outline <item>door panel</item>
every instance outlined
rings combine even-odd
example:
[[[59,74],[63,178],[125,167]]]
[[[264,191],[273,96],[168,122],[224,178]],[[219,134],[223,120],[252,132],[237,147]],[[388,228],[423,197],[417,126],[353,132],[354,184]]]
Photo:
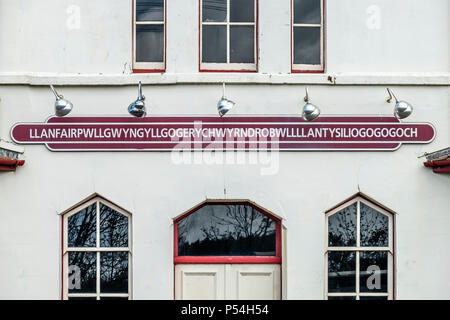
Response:
[[[207,300],[213,300],[217,299],[222,300],[269,300],[281,298],[280,290],[281,285],[280,272],[280,265],[276,264],[177,264],[175,268],[175,299],[194,300],[198,299]]]

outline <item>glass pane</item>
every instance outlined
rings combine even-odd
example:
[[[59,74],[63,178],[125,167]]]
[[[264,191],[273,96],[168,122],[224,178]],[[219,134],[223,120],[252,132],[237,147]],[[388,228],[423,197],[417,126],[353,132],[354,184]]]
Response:
[[[225,22],[227,18],[227,0],[203,0],[202,3],[202,21],[205,22]]]
[[[386,296],[360,296],[360,300],[388,300],[388,297]]]
[[[328,300],[356,300],[356,296],[328,296]]]
[[[294,64],[320,64],[320,49],[321,27],[294,27]]]
[[[255,21],[254,14],[254,0],[230,0],[230,22],[253,22]]]
[[[101,270],[100,277],[101,285],[100,289],[102,293],[128,293],[128,252],[100,252],[101,260]]]
[[[128,218],[120,213],[112,209],[101,203],[100,204],[100,247],[128,247]]]
[[[227,33],[226,26],[207,26],[205,24],[202,28],[202,62],[221,63],[227,63]]]
[[[320,5],[321,0],[294,0],[294,23],[305,24],[321,24],[321,3]]]
[[[136,21],[164,21],[164,0],[136,0]]]
[[[356,292],[356,285],[355,287],[356,279],[356,259],[355,252],[339,251],[328,252],[328,292],[344,292],[348,293],[352,292]]]
[[[68,247],[96,247],[96,203],[93,204],[73,215],[68,218]]]
[[[388,226],[389,222],[389,218],[361,202],[360,204],[361,224],[361,246],[384,247],[388,247],[388,237],[389,231]]]
[[[73,301],[80,300],[96,300],[96,297],[68,297],[68,300],[75,300]]]
[[[356,246],[356,238],[357,202],[347,207],[332,215],[328,219],[328,246],[338,246],[342,247],[347,246]]]
[[[68,285],[69,293],[96,293],[96,252],[69,252],[68,261]]]
[[[254,26],[230,26],[230,63],[254,63]]]
[[[129,300],[129,298],[127,297],[100,297],[100,300]]]
[[[161,23],[161,25],[136,25],[136,62],[164,62],[164,27]]]
[[[232,204],[228,205],[207,205],[199,209],[195,212],[178,222],[178,256],[184,256],[275,256],[276,252],[276,225],[275,221],[251,207],[247,205],[239,205]]]
[[[388,264],[388,252],[360,252],[360,292],[387,292],[388,274],[387,266]]]

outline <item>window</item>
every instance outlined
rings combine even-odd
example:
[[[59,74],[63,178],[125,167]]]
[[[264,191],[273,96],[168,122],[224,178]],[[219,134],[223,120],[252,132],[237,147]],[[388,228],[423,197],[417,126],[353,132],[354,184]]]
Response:
[[[380,206],[365,196],[359,194],[326,214],[327,228],[326,279],[326,296],[328,300],[350,300],[393,299],[393,268],[394,258],[393,225],[394,221],[393,212],[386,208]]]
[[[257,0],[200,0],[200,71],[257,71]]]
[[[63,299],[78,300],[82,299],[95,300],[118,299],[130,299],[130,257],[131,249],[130,242],[131,215],[103,198],[97,196],[63,215]]]
[[[165,72],[165,51],[166,27],[165,0],[133,0],[133,7],[134,18],[133,27],[133,37],[134,41],[133,54],[133,72]]]
[[[175,263],[184,263],[194,261],[199,262],[221,262],[232,263],[237,260],[232,257],[238,257],[239,262],[246,262],[251,263],[257,261],[271,263],[279,263],[281,259],[281,245],[280,220],[270,215],[249,202],[205,202],[186,214],[175,220]]]
[[[292,0],[292,19],[291,23],[292,27],[291,33],[292,63],[292,72],[324,72],[324,44],[323,40],[324,34],[324,17],[323,13],[324,5],[324,0]]]

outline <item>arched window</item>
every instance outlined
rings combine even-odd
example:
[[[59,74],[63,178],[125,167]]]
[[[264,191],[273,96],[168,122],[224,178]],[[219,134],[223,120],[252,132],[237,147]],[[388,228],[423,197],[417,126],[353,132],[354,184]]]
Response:
[[[354,300],[393,299],[394,273],[394,212],[379,204],[362,193],[358,193],[350,199],[330,210],[326,213],[327,235],[326,268],[326,299],[331,300]]]
[[[103,198],[95,195],[89,199],[64,213],[63,215],[63,298],[71,300],[82,299],[102,300],[111,299],[129,299],[131,286],[130,275],[131,244],[130,243],[131,217],[129,213]]]
[[[174,263],[280,263],[281,259],[281,220],[249,201],[226,202],[216,201],[206,201],[175,220],[175,234]]]

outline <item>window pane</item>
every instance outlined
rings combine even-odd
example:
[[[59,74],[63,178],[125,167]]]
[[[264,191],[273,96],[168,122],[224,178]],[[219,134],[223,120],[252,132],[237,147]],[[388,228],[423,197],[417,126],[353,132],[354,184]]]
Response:
[[[68,300],[96,300],[96,297],[68,297]]]
[[[128,247],[128,218],[125,216],[101,203],[100,204],[100,247]]]
[[[361,246],[386,247],[388,246],[388,237],[389,231],[388,227],[389,221],[388,217],[380,213],[368,206],[361,202],[360,204],[361,224]]]
[[[388,300],[388,297],[386,296],[360,296],[360,300]]]
[[[321,0],[294,0],[294,23],[309,24],[321,24],[321,3],[320,5]]]
[[[387,252],[360,252],[360,292],[387,292],[387,278],[388,274],[387,270],[388,260],[388,256]]]
[[[328,300],[356,300],[356,296],[328,296]]]
[[[275,221],[251,207],[247,205],[207,205],[197,210],[197,211],[178,222],[178,256],[228,256],[232,255],[243,256],[275,256],[276,252],[276,225]]]
[[[96,293],[96,252],[69,252],[68,260],[68,285],[69,293]]]
[[[164,27],[161,23],[161,25],[136,25],[136,62],[164,62]]]
[[[227,18],[227,0],[203,0],[202,3],[202,21],[205,22],[225,22]]]
[[[129,298],[127,297],[100,297],[100,300],[129,300]]]
[[[328,246],[356,246],[356,226],[357,202],[347,207],[332,215],[328,219]]]
[[[348,293],[352,292],[356,292],[355,288],[356,278],[356,263],[355,252],[339,251],[332,251],[328,253],[328,292],[344,292]]]
[[[164,0],[136,0],[136,21],[164,21]]]
[[[128,293],[128,252],[100,252],[101,260],[101,270],[100,277],[101,285],[100,289],[102,293]]]
[[[93,204],[73,215],[68,218],[68,247],[96,247],[96,203]]]
[[[254,63],[254,26],[230,26],[230,63]]]
[[[294,27],[294,64],[320,64],[320,49],[321,27]]]
[[[255,21],[254,14],[254,0],[230,0],[230,22],[253,22]]]
[[[209,26],[204,25],[202,28],[202,62],[221,63],[227,63],[227,35],[226,26]]]

